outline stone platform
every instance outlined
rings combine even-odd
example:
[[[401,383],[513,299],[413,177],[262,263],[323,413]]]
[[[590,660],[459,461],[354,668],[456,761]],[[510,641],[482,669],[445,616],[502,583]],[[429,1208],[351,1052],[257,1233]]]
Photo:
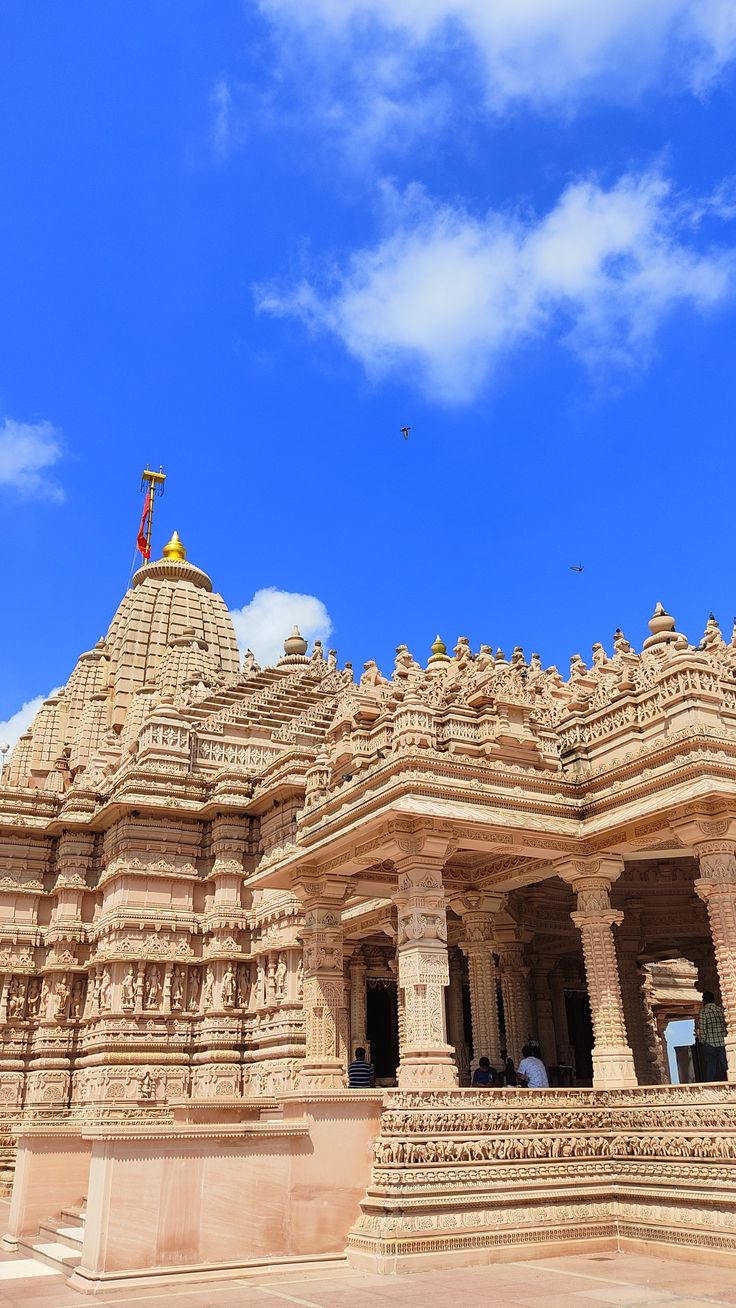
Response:
[[[736,1087],[722,1084],[613,1090],[389,1091],[386,1096],[370,1182],[359,1217],[347,1240],[350,1265],[385,1274],[446,1265],[467,1265],[581,1249],[602,1250],[627,1244],[667,1246],[673,1254],[697,1249],[700,1255],[731,1262],[736,1276]]]

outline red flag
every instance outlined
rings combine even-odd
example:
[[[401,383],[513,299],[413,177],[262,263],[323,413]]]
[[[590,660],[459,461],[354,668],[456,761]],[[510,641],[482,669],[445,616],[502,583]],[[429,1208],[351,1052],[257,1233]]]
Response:
[[[150,560],[150,548],[147,538],[146,532],[151,506],[151,493],[149,488],[146,494],[137,540],[137,548],[146,561]]]

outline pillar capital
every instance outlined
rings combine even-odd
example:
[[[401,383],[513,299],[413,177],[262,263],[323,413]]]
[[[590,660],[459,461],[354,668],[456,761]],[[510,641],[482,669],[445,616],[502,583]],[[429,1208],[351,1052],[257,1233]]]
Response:
[[[736,811],[724,805],[715,812],[708,812],[704,808],[672,819],[669,824],[676,837],[685,846],[691,846],[697,853],[703,844],[725,841],[736,848]]]
[[[577,892],[603,890],[608,894],[612,885],[620,876],[624,866],[624,861],[621,855],[613,853],[606,853],[578,858],[564,858],[554,864],[557,875]]]
[[[338,911],[348,895],[350,885],[349,881],[343,878],[329,876],[309,875],[295,880],[292,884],[291,888],[293,892],[302,902],[306,908],[315,905],[328,905],[337,906]]]

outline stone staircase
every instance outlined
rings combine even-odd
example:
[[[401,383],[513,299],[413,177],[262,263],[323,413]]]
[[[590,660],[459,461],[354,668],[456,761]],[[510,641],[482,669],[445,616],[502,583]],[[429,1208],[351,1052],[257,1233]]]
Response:
[[[21,1239],[18,1244],[18,1252],[42,1262],[69,1277],[81,1261],[86,1215],[86,1199],[78,1206],[72,1206],[62,1209],[57,1218],[49,1218],[40,1224],[38,1236]]]

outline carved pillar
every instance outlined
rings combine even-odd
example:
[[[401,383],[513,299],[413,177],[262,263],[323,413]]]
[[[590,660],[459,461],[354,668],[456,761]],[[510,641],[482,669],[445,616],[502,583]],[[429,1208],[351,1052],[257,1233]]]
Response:
[[[469,1071],[470,1065],[466,1040],[463,1001],[463,966],[462,955],[458,949],[452,947],[449,951],[449,963],[448,1020],[449,1039],[454,1049],[460,1083],[465,1085],[469,1084]]]
[[[447,1043],[444,990],[449,983],[446,919],[442,869],[447,841],[439,842],[430,836],[426,838],[410,838],[400,842],[405,855],[396,860],[398,890],[394,897],[398,912],[397,956],[399,986],[402,992],[405,1033],[397,1079],[401,1089],[458,1085],[458,1075],[452,1047]]]
[[[611,883],[619,876],[624,862],[619,856],[606,855],[599,858],[566,861],[559,869],[561,877],[571,885],[577,896],[577,911],[570,914],[581,935],[594,1037],[592,1054],[594,1087],[606,1088],[636,1086],[637,1082],[632,1051],[628,1043],[614,937],[612,928],[623,920],[623,912],[612,909],[610,899]]]
[[[726,1022],[727,1032],[725,1043],[728,1081],[736,1084],[736,841],[712,841],[701,844],[697,850],[700,868],[700,877],[695,883],[695,890],[707,907],[720,986],[721,1000]]]
[[[366,965],[362,949],[358,948],[349,960],[350,994],[350,1045],[348,1057],[352,1058],[357,1047],[365,1047],[366,1055],[370,1061],[370,1051],[366,1033]]]
[[[507,941],[498,943],[501,986],[504,1008],[506,1043],[507,1052],[517,1065],[521,1058],[523,1049],[531,1033],[531,1012],[528,983],[529,968],[525,965],[523,944],[518,941]]]
[[[558,1064],[567,1067],[574,1068],[575,1064],[574,1053],[570,1040],[565,995],[564,978],[556,966],[549,977],[550,985],[553,1017]]]
[[[532,973],[536,1019],[536,1026],[542,1058],[548,1068],[557,1065],[560,1061],[557,1051],[550,979],[552,960],[537,958],[533,962]]]
[[[499,910],[504,900],[503,895],[489,896],[470,892],[452,903],[453,908],[462,918],[464,935],[459,945],[467,957],[470,989],[473,1054],[476,1059],[482,1056],[488,1057],[492,1065],[501,1066],[501,1045],[499,1025],[496,970],[493,952],[494,946],[494,932],[493,913]]]
[[[303,995],[306,1049],[300,1079],[300,1087],[307,1089],[341,1088],[345,1085],[345,1065],[342,1047],[344,1037],[341,1028],[345,1006],[345,992],[341,906],[345,896],[345,883],[327,878],[320,881],[303,883],[295,888],[304,902],[304,921],[302,932],[304,947],[304,972]]]

